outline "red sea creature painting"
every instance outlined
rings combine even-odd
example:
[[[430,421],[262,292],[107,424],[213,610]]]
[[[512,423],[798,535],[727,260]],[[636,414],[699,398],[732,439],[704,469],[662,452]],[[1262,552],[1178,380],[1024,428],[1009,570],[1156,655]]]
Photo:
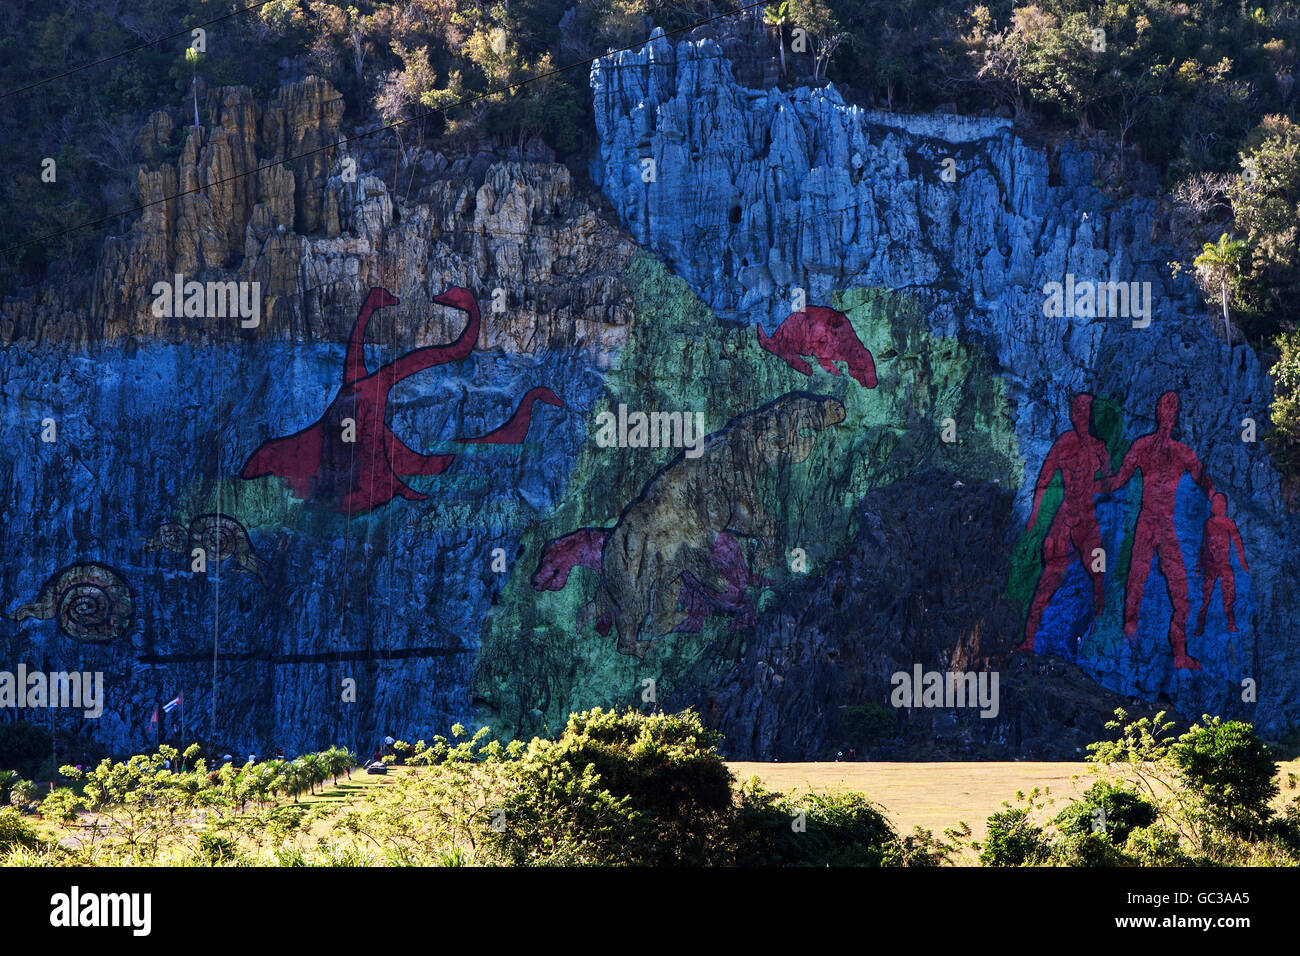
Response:
[[[408,447],[393,432],[387,421],[388,394],[397,383],[422,371],[468,358],[477,343],[482,318],[471,291],[454,285],[432,301],[465,312],[470,319],[452,343],[418,348],[371,372],[365,364],[364,343],[367,326],[375,310],[397,305],[400,301],[384,288],[372,288],[361,308],[349,339],[341,386],[320,419],[293,434],[264,442],[248,459],[239,475],[246,480],[270,475],[282,478],[297,498],[330,506],[347,515],[365,514],[399,497],[423,502],[429,496],[410,487],[403,478],[440,475],[454,462],[455,454],[423,454]],[[526,435],[535,399],[562,407],[564,403],[548,388],[534,388],[527,393],[509,422],[487,435],[460,443],[519,444]]]

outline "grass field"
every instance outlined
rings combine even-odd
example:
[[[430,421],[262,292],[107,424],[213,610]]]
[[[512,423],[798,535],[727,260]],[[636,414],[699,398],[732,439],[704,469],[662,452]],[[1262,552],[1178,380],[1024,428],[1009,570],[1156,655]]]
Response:
[[[1014,800],[1015,791],[1047,786],[1060,802],[1084,789],[1091,783],[1085,763],[1017,762],[995,763],[897,763],[847,762],[779,763],[735,762],[727,765],[741,782],[757,775],[767,788],[791,794],[808,791],[853,790],[865,793],[883,807],[900,832],[909,832],[918,825],[938,832],[963,820],[968,823],[977,839],[983,836],[986,817],[1000,808],[1003,800]],[[301,796],[302,804],[343,803],[362,796],[373,787],[385,785],[409,769],[395,766],[388,776],[368,775],[359,770],[336,786],[328,782],[318,794]]]
[[[962,820],[970,825],[974,840],[985,836],[987,817],[1001,808],[1003,800],[1014,803],[1017,790],[1028,792],[1036,786],[1050,788],[1048,811],[1053,813],[1089,787],[1095,777],[1084,762],[946,762],[924,763],[847,762],[779,763],[735,762],[727,764],[741,782],[756,775],[767,788],[791,794],[808,791],[852,790],[861,792],[883,807],[898,831],[905,834],[918,825],[938,833]],[[1300,775],[1300,760],[1279,763],[1279,804],[1290,801],[1297,793],[1289,784],[1289,775]]]
[[[1051,816],[1089,786],[1096,777],[1084,762],[932,762],[928,763],[850,762],[769,763],[732,762],[727,765],[740,783],[756,775],[766,788],[790,794],[844,790],[860,791],[882,807],[899,833],[908,833],[917,825],[938,833],[963,821],[970,825],[973,839],[980,840],[986,835],[986,817],[1002,808],[1003,801],[1015,802],[1015,792],[1045,787],[1051,789],[1043,816]],[[389,775],[367,775],[361,770],[335,784],[327,783],[318,794],[300,797],[303,804],[327,803],[340,805],[362,797],[374,787],[387,785],[409,768],[392,767]],[[1279,763],[1279,806],[1298,795],[1290,783],[1291,775],[1300,776],[1300,760]],[[310,829],[313,837],[328,834],[331,824],[321,820]]]
[[[882,807],[899,832],[908,833],[917,825],[938,833],[962,820],[970,825],[975,840],[984,837],[986,817],[1000,809],[1004,800],[1013,801],[1016,790],[1030,791],[1034,786],[1051,788],[1050,798],[1062,804],[1092,784],[1087,764],[1080,762],[1003,762],[969,763],[940,762],[922,763],[855,762],[771,763],[739,762],[727,764],[741,782],[757,775],[766,788],[791,794],[810,791],[852,790],[862,792]]]
[[[1049,808],[1053,812],[1086,789],[1095,778],[1084,762],[831,762],[783,763],[731,762],[727,765],[740,783],[756,775],[767,788],[790,794],[812,791],[852,790],[862,792],[882,807],[900,832],[909,832],[917,825],[939,832],[962,821],[970,824],[975,840],[984,837],[986,817],[1002,808],[1002,801],[1015,802],[1015,792],[1050,787]],[[355,771],[350,779],[342,778],[337,786],[327,783],[319,794],[301,797],[303,803],[341,803],[364,795],[371,787],[385,785],[408,768],[394,766],[387,777]],[[1280,803],[1288,802],[1298,794],[1288,783],[1289,775],[1300,775],[1300,760],[1279,763]]]

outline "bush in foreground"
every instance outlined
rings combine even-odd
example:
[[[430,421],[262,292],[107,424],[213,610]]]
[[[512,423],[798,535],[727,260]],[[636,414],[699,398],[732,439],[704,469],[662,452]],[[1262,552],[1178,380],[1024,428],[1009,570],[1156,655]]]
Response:
[[[1090,744],[1090,760],[1104,776],[1042,827],[1032,822],[1033,812],[1044,807],[1036,790],[1027,797],[1028,806],[1007,809],[988,818],[989,836],[980,848],[983,865],[1148,866],[1179,866],[1293,864],[1300,862],[1300,802],[1293,801],[1280,816],[1271,803],[1277,794],[1275,761],[1250,724],[1208,717],[1175,739],[1162,715],[1129,723],[1123,710],[1106,727],[1117,732],[1114,739]]]

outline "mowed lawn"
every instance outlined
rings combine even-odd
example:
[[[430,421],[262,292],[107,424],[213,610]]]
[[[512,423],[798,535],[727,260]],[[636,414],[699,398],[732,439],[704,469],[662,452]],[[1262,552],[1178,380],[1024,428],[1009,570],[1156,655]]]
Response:
[[[932,830],[936,835],[962,820],[971,826],[973,839],[980,840],[986,835],[986,819],[1008,800],[1014,805],[1017,790],[1027,793],[1035,787],[1050,788],[1048,815],[1053,814],[1088,788],[1096,777],[1085,762],[932,762],[928,763],[848,762],[778,763],[734,762],[727,764],[740,782],[757,775],[766,788],[790,794],[811,791],[821,793],[837,790],[860,791],[882,807],[900,833],[909,833],[915,825]],[[1300,760],[1279,764],[1279,806],[1298,795],[1289,785],[1289,775],[1300,775]]]

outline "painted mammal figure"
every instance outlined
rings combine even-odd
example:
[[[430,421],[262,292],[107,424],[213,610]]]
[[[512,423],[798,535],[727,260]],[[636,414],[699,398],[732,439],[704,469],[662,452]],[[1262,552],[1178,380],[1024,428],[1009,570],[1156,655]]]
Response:
[[[834,362],[844,360],[852,377],[865,387],[875,388],[877,380],[873,357],[860,340],[847,316],[842,312],[822,306],[808,306],[803,310],[790,314],[769,338],[760,324],[756,329],[760,346],[780,358],[793,368],[805,375],[812,375],[812,365],[801,356],[813,356],[825,371],[838,377],[840,373]]]
[[[682,600],[683,587],[697,587],[724,602],[737,590],[736,573],[718,550],[719,533],[755,542],[753,566],[770,567],[780,559],[775,540],[777,522],[765,509],[759,486],[760,473],[769,468],[780,469],[807,459],[820,432],[846,418],[843,404],[830,397],[794,391],[732,420],[726,427],[706,437],[700,457],[688,458],[683,452],[662,468],[623,511],[615,525],[605,533],[600,549],[600,581],[593,609],[599,623],[608,619],[618,631],[618,651],[644,657],[652,646],[653,638],[680,628],[691,617],[692,607]],[[591,528],[586,539],[573,549],[578,556],[590,560]],[[559,580],[554,572],[542,580]]]
[[[714,565],[727,585],[724,591],[710,591],[689,572],[684,573],[680,600],[687,616],[674,630],[689,632],[700,632],[706,617],[713,613],[739,614],[732,626],[734,630],[753,624],[754,610],[749,589],[767,582],[764,578],[751,572],[746,561],[742,542],[725,531],[716,533],[711,549]],[[535,590],[563,590],[573,569],[581,566],[600,572],[604,545],[609,529],[599,528],[582,528],[547,543],[531,583]],[[597,618],[596,629],[603,637],[613,624],[612,614]]]

